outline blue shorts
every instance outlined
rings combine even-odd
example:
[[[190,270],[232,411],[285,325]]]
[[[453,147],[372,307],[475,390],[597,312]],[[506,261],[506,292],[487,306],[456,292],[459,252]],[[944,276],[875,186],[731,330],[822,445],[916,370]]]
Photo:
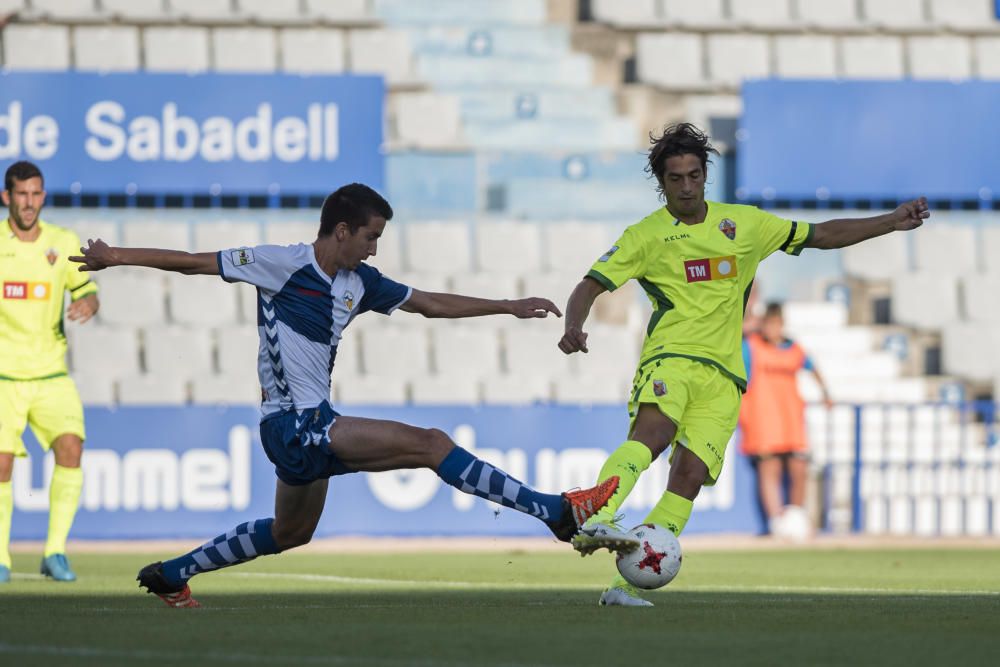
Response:
[[[266,417],[260,424],[260,438],[266,454],[275,467],[276,476],[286,484],[298,486],[305,485],[317,480],[354,471],[343,465],[329,450],[329,430],[339,415],[328,402],[324,401],[318,407],[297,412],[292,410]]]

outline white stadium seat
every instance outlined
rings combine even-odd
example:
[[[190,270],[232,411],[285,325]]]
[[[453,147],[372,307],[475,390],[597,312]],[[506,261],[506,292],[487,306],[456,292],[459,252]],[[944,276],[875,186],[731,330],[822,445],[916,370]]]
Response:
[[[406,225],[398,221],[394,222],[389,221],[377,243],[376,255],[367,259],[366,263],[375,267],[381,272],[391,277],[401,274],[404,270],[403,250],[405,245],[406,231]]]
[[[95,6],[94,0],[31,0],[31,6],[35,13],[59,21],[89,21],[100,20],[100,14]]]
[[[197,21],[204,21],[227,22],[236,19],[231,0],[170,0],[169,6],[174,14],[181,18]]]
[[[880,35],[878,36],[846,36],[840,39],[843,77],[850,79],[897,79],[905,76],[903,43],[900,38]]]
[[[480,223],[476,229],[477,262],[480,270],[485,271],[523,273],[534,272],[541,269],[541,240],[538,225],[533,223],[511,222],[497,222],[495,223]]]
[[[4,16],[22,12],[27,8],[28,0],[0,0],[0,15]]]
[[[261,400],[261,391],[255,377],[248,382],[244,377],[206,374],[195,376],[191,382],[191,396],[193,404],[226,406],[230,405],[258,405]]]
[[[547,402],[551,400],[551,382],[548,377],[541,375],[520,376],[510,375],[499,375],[484,380],[482,388],[483,392],[483,403],[488,404],[517,405],[529,405],[540,402]]]
[[[500,375],[500,346],[497,330],[483,329],[460,325],[455,326],[438,326],[431,330],[434,364],[436,374],[443,377],[458,377],[464,375],[485,380]]]
[[[729,86],[738,86],[743,80],[766,78],[770,75],[770,58],[767,38],[761,35],[739,34],[730,35],[724,34],[713,34],[707,38],[709,58],[709,74],[712,81]]]
[[[144,67],[147,71],[160,72],[181,72],[188,73],[208,71],[210,64],[210,45],[209,30],[202,27],[156,27],[145,28],[143,36]]]
[[[704,89],[707,85],[703,61],[703,39],[700,35],[692,33],[640,33],[636,39],[637,75],[640,81],[667,89]]]
[[[402,92],[389,97],[390,107],[395,129],[395,138],[403,147],[426,148],[454,148],[462,145],[460,99],[454,95],[425,92]]]
[[[339,344],[333,374],[336,378],[343,380],[362,376],[361,367],[361,334],[350,327],[344,334]]]
[[[736,23],[749,26],[755,29],[764,30],[774,30],[794,24],[791,13],[790,0],[730,0],[730,18]]]
[[[112,378],[102,373],[90,373],[82,374],[74,372],[72,376],[81,400],[84,406],[92,406],[111,407],[116,404],[115,389],[115,383]]]
[[[933,22],[937,25],[958,30],[972,30],[995,31],[997,19],[995,5],[995,0],[930,0],[929,5],[930,12]]]
[[[594,19],[598,21],[621,27],[647,29],[663,22],[659,12],[659,0],[632,0],[628,2],[622,2],[618,0],[591,0],[591,11]]]
[[[981,243],[983,264],[982,268],[988,273],[1000,275],[1000,226],[996,225],[986,225],[980,230],[981,236]]]
[[[30,70],[65,70],[70,68],[69,28],[65,26],[21,24],[14,23],[5,27],[2,32],[3,46],[3,63],[5,68],[15,70],[19,69]],[[44,48],[38,47],[44,44]]]
[[[787,329],[791,331],[800,331],[805,330],[818,331],[843,330],[848,324],[848,309],[843,303],[825,302],[788,302],[783,305],[783,318]]]
[[[971,42],[968,38],[956,36],[914,36],[907,39],[911,78],[917,79],[966,79],[972,76],[971,60],[972,56]]]
[[[172,375],[186,379],[213,372],[212,352],[212,341],[208,329],[186,329],[178,327],[146,327],[143,332],[143,346],[146,372],[150,374]]]
[[[346,49],[344,31],[324,28],[310,28],[308,29],[284,29],[279,32],[279,41],[281,53],[282,70],[289,73],[302,74],[339,74],[344,72],[346,68],[345,47]]]
[[[130,406],[176,406],[185,404],[188,399],[187,381],[183,378],[172,374],[146,374],[123,377],[118,381],[118,397],[120,405]]]
[[[236,298],[239,305],[239,309],[241,321],[244,325],[256,327],[257,323],[257,288],[247,283],[242,282],[231,285],[231,289],[236,289]]]
[[[167,276],[167,292],[171,321],[177,324],[195,326],[231,326],[240,323],[237,308],[237,293],[232,286],[217,276],[186,275],[170,272]]]
[[[953,276],[925,272],[919,273],[914,272],[895,276],[892,281],[891,296],[891,310],[893,321],[900,324],[926,328],[939,328],[958,319],[958,302],[957,279]]]
[[[121,232],[122,245],[126,247],[141,248],[155,248],[187,251],[191,251],[189,225],[183,222],[145,221],[135,221],[122,224]]]
[[[457,273],[469,270],[471,263],[469,228],[467,224],[459,222],[426,222],[409,224],[406,231],[407,242],[405,250],[406,265],[410,271],[442,274]]]
[[[566,222],[554,222],[541,225],[544,253],[544,265],[549,271],[583,276],[600,256],[610,248],[614,240],[614,232],[609,225],[598,223]]]
[[[261,228],[256,222],[230,221],[204,221],[193,224],[193,252],[211,252],[246,246],[255,246],[261,244]]]
[[[914,244],[916,270],[934,274],[963,275],[977,271],[977,248],[976,227],[968,225],[939,223],[923,227],[918,234],[914,234],[912,240]]]
[[[105,72],[118,71],[134,71],[139,69],[139,30],[133,26],[79,26],[74,28],[74,60],[76,70]]]
[[[408,402],[408,389],[406,381],[397,376],[365,376],[342,381],[335,377],[333,381],[335,404],[354,405],[402,405]]]
[[[995,323],[989,324],[957,322],[952,321],[945,326],[942,335],[942,363],[946,373],[980,381],[991,381],[1000,374],[1000,346],[996,345],[1000,337],[1000,328]]]
[[[518,281],[516,275],[509,273],[462,273],[451,277],[451,291],[462,295],[488,299],[518,299]]]
[[[414,377],[428,374],[430,370],[429,359],[429,348],[426,329],[398,329],[394,327],[382,327],[364,330],[362,349],[363,369],[365,376],[395,377],[405,380]]]
[[[165,275],[160,271],[123,268],[114,268],[101,273],[99,280],[101,307],[98,316],[103,323],[111,325],[130,325],[134,326],[158,324],[165,322]]]
[[[302,14],[300,0],[236,0],[239,12],[263,24],[295,23],[303,21],[307,18]]]
[[[582,375],[567,375],[557,376],[553,378],[554,399],[557,403],[590,405],[595,404],[626,405],[629,397],[629,382],[618,379],[614,379],[600,374],[586,374]]]
[[[317,238],[319,227],[319,221],[313,222],[300,222],[280,220],[281,221],[271,221],[266,224],[264,230],[264,243],[272,245],[289,245],[301,243],[311,243]]]
[[[275,71],[277,67],[275,30],[267,28],[237,28],[217,28],[212,31],[213,69],[224,72],[270,73]]]
[[[901,234],[887,234],[856,245],[845,248],[840,251],[844,269],[848,275],[866,279],[886,279],[905,272],[910,269],[908,244],[909,236]]]
[[[462,374],[445,376],[423,376],[413,378],[410,383],[412,402],[416,405],[474,405],[480,402],[479,380],[471,376]]]
[[[724,9],[722,0],[702,0],[698,2],[692,2],[688,0],[662,0],[662,14],[666,24],[689,28],[720,28],[727,27],[728,22],[724,15]]]
[[[1000,274],[980,274],[965,277],[962,282],[962,289],[965,319],[975,322],[1000,324],[1000,310],[997,306],[998,295],[1000,295]]]
[[[838,29],[856,27],[859,21],[856,11],[857,4],[855,0],[796,0],[798,16],[799,20],[808,26],[825,29]]]
[[[908,31],[917,28],[927,27],[927,18],[924,11],[924,0],[862,0],[862,10],[866,23],[873,26],[893,30]]]
[[[84,325],[68,324],[66,330],[74,374],[95,375],[103,375],[111,379],[139,373],[139,348],[137,331],[131,327],[117,328],[98,325],[92,320]]]
[[[111,16],[124,19],[128,22],[165,20],[169,15],[163,0],[101,0],[101,5],[105,13]]]
[[[976,77],[982,79],[996,80],[1000,79],[1000,37],[980,37],[975,40],[973,46],[976,65],[975,70]]]
[[[409,82],[414,79],[414,68],[413,57],[407,33],[399,30],[378,29],[376,30],[352,30],[349,35],[350,71],[356,74],[383,74],[390,85]]]
[[[565,306],[573,290],[583,277],[583,272],[578,274],[566,273],[528,274],[523,278],[522,297],[538,297],[551,299],[562,311]]]
[[[774,43],[776,59],[776,73],[778,77],[802,79],[828,79],[837,77],[837,60],[834,37],[829,36],[797,35],[777,36]]]
[[[64,223],[60,221],[53,224],[70,229],[77,234],[82,244],[86,245],[88,239],[95,240],[100,239],[112,246],[119,245],[119,228],[117,222],[99,219],[77,219]]]
[[[351,24],[371,21],[375,18],[372,13],[372,7],[369,0],[304,0],[304,6],[307,13],[310,17],[333,23],[340,23]]]
[[[255,380],[257,376],[257,365],[259,345],[259,337],[256,327],[234,327],[230,326],[219,328],[216,333],[218,368],[220,374],[233,378],[241,378]]]
[[[570,358],[559,351],[557,345],[559,338],[549,331],[539,330],[526,324],[513,325],[505,329],[505,349],[506,369],[508,374],[515,377],[530,377],[535,375],[547,378],[571,373]]]

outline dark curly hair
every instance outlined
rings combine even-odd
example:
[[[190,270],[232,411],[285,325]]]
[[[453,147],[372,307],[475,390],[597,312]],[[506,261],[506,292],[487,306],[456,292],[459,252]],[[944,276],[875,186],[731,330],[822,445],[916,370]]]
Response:
[[[709,154],[719,155],[719,151],[710,144],[708,135],[691,123],[680,123],[666,126],[658,137],[651,131],[650,136],[650,142],[651,146],[648,152],[648,163],[644,170],[648,174],[657,180],[657,189],[661,199],[665,199],[665,194],[662,179],[666,161],[670,157],[688,154],[696,155],[701,163],[703,171],[707,175],[707,166],[710,161]]]

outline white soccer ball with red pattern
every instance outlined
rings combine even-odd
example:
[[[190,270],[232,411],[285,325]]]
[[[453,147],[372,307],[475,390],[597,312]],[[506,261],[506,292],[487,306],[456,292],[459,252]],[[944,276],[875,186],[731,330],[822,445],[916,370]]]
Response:
[[[664,527],[653,524],[640,524],[629,531],[641,544],[634,551],[617,554],[617,567],[622,576],[631,584],[641,589],[650,590],[664,586],[675,578],[681,567],[682,555],[679,542],[673,533]]]

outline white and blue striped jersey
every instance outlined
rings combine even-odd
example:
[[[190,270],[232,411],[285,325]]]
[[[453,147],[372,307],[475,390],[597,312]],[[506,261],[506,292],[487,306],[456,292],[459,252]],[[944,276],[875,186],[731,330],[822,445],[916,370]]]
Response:
[[[281,412],[314,408],[330,397],[331,375],[343,331],[353,318],[366,311],[390,314],[410,298],[412,289],[383,276],[377,269],[363,263],[354,270],[341,270],[331,279],[318,265],[311,243],[287,246],[266,245],[220,251],[217,256],[221,277],[228,282],[245,282],[257,287],[257,321],[259,338],[258,375],[262,391],[262,419]]]

